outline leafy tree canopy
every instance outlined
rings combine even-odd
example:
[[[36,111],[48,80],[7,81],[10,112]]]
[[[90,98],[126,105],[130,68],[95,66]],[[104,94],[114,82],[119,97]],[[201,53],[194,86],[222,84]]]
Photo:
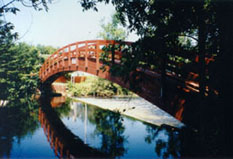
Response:
[[[30,97],[37,87],[38,81],[39,81],[38,76],[38,72],[40,64],[43,60],[39,56],[39,50],[42,52],[50,52],[54,48],[48,47],[37,47],[39,48],[22,43],[16,44],[15,41],[18,35],[12,31],[14,27],[10,22],[5,22],[3,17],[5,13],[11,13],[16,14],[19,9],[14,6],[14,3],[20,3],[27,7],[32,7],[37,10],[41,10],[42,8],[46,10],[48,9],[47,4],[53,2],[50,0],[26,0],[28,1],[22,0],[12,0],[7,3],[0,6],[0,62],[1,60],[0,67],[0,86],[1,90],[0,95],[0,99],[17,100],[21,98]]]
[[[38,48],[39,54],[41,54],[50,55],[54,53],[58,48],[54,48],[53,46],[44,46],[39,44],[39,45],[36,46],[37,50]]]
[[[127,34],[125,30],[121,27],[120,28],[121,24],[119,17],[118,19],[118,14],[116,13],[111,16],[111,22],[110,22],[106,24],[105,24],[103,19],[101,23],[101,26],[102,30],[103,31],[99,32],[98,37],[103,38],[105,40],[125,40],[127,38]]]
[[[80,2],[84,9],[84,10],[91,9],[98,10],[96,4],[102,2],[107,3],[112,3],[115,7],[122,24],[129,24],[128,27],[131,31],[136,31],[140,38],[131,48],[128,53],[125,52],[121,61],[122,65],[126,69],[114,69],[119,71],[123,70],[122,74],[128,75],[130,71],[134,71],[137,67],[158,71],[165,75],[165,69],[175,73],[177,77],[184,79],[188,78],[188,72],[194,72],[199,75],[198,80],[200,87],[201,94],[204,95],[204,90],[206,85],[211,86],[212,91],[216,90],[223,95],[229,88],[222,90],[221,86],[216,83],[218,79],[220,83],[224,83],[222,77],[228,74],[226,70],[231,66],[232,57],[229,43],[227,43],[232,36],[232,32],[230,29],[232,23],[229,17],[232,17],[233,13],[232,14],[233,5],[232,1],[205,0],[195,1],[165,0],[132,0],[128,1],[110,0],[84,0]],[[215,58],[215,63],[207,66],[205,62],[206,58]],[[223,62],[224,57],[226,59],[231,59],[227,63]],[[216,80],[213,76],[217,76],[220,77]],[[171,61],[169,68],[168,68],[167,64]],[[220,72],[221,76],[215,74]],[[219,68],[217,72],[214,68]]]
[[[36,87],[37,89],[38,76],[38,72],[40,65],[40,60],[39,56],[38,51],[35,47],[28,45],[24,43],[20,43],[16,45],[12,44],[9,49],[8,49],[3,52],[1,52],[0,57],[1,64],[0,65],[0,80],[1,90],[0,95],[1,99],[7,99],[11,100],[16,99],[23,98],[28,96],[30,98],[32,94],[33,92],[34,94]]]
[[[8,13],[8,12],[16,14],[19,9],[13,5],[15,4],[13,3],[21,3],[23,6],[28,7],[32,7],[37,10],[40,10],[45,9],[47,12],[48,8],[47,4],[49,3],[52,3],[53,0],[13,0],[9,1],[9,2],[5,4],[3,3],[2,7],[1,5],[0,8],[0,15],[5,14],[3,13]]]

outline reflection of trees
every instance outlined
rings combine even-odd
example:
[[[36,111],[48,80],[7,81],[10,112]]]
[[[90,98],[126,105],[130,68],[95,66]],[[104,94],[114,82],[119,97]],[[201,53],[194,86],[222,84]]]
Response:
[[[120,115],[120,114],[109,111],[99,109],[95,109],[94,113],[93,115],[95,120],[96,128],[95,132],[102,137],[102,143],[101,150],[106,153],[112,155],[113,157],[122,156],[123,156],[126,151],[126,150],[124,147],[124,143],[126,140],[125,136],[123,136],[123,135],[125,128],[122,123],[122,119]]]
[[[87,106],[87,116],[88,122],[93,124],[96,125],[95,133],[100,136],[101,136],[102,141],[100,150],[105,154],[107,154],[113,157],[122,156],[126,153],[126,149],[124,147],[124,142],[126,142],[126,137],[123,135],[125,128],[122,123],[122,118],[120,114],[105,110],[100,109],[96,107],[91,106]],[[60,113],[59,117],[60,116],[66,116],[75,115],[73,114],[65,113],[56,109],[61,109],[63,107],[68,107],[69,103],[72,103],[74,108],[71,109],[77,109],[75,116],[79,118],[84,121],[85,119],[85,103],[79,102],[73,102],[75,103],[69,102],[65,102],[68,104],[64,104],[60,107],[55,109],[55,111]]]
[[[158,157],[166,158],[171,157],[180,157],[180,144],[179,135],[178,131],[174,128],[166,125],[163,125],[159,127],[153,126],[148,126],[147,129],[148,134],[145,138],[145,140],[148,144],[149,143],[155,142],[155,151]]]
[[[0,108],[0,158],[6,157],[10,157],[10,153],[12,148],[12,143],[16,140],[20,143],[21,139],[28,134],[33,134],[33,133],[39,126],[37,118],[37,111],[36,107],[37,103],[33,102],[24,102],[26,103],[19,102],[15,102],[13,103],[8,103],[5,108]]]
[[[76,117],[74,118],[78,117],[83,120],[84,120],[84,106],[83,106],[84,104],[80,102],[75,102],[70,98],[66,98],[66,101],[60,105],[61,106],[55,108],[54,110],[60,118],[65,117]],[[89,114],[89,118],[92,114],[92,112],[90,116]]]
[[[68,116],[70,111],[71,110],[69,106],[71,102],[71,100],[72,99],[68,98],[66,100],[61,106],[57,107],[55,108],[57,109],[54,109],[58,116],[60,117],[64,116],[62,117],[67,116]]]
[[[81,157],[85,158],[87,157],[91,158],[96,157],[104,157],[108,156],[100,152],[94,148],[92,148],[85,144],[84,143],[80,138],[72,133],[64,124],[59,117],[60,116],[66,116],[70,113],[66,110],[70,110],[69,106],[68,106],[70,101],[69,101],[58,110],[52,108],[49,101],[45,100],[41,100],[41,107],[39,110],[39,120],[44,131],[51,146],[51,147],[54,151],[56,156],[60,158],[70,158],[74,157],[76,158]],[[69,109],[65,108],[61,108],[64,107],[68,107]]]

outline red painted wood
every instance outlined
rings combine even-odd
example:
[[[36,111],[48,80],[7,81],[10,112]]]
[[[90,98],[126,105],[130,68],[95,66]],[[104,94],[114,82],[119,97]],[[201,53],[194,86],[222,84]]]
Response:
[[[58,50],[47,59],[46,60],[42,66],[39,73],[39,76],[43,84],[48,78],[49,78],[55,74],[56,74],[63,71],[82,71],[97,75],[99,74],[102,78],[107,78],[107,80],[109,75],[107,72],[103,73],[104,72],[100,73],[99,68],[100,68],[102,64],[100,62],[99,58],[102,51],[101,47],[106,46],[115,42],[111,40],[91,40],[89,41],[85,41],[73,43],[66,46]]]

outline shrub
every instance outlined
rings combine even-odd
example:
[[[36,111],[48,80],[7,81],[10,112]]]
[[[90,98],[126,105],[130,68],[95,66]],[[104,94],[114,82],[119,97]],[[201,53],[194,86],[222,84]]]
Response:
[[[80,83],[76,83],[74,84],[70,83],[68,84],[69,92],[74,96],[89,96],[106,97],[119,96],[132,95],[130,96],[135,95],[135,94],[124,88],[123,88],[117,84],[116,84],[104,79],[96,77],[87,77],[85,81]]]

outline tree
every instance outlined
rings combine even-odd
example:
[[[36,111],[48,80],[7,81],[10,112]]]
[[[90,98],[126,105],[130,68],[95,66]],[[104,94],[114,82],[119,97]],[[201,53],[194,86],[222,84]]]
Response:
[[[7,90],[7,84],[6,86],[7,80],[7,73],[6,75],[8,64],[8,59],[12,57],[10,55],[10,51],[9,49],[13,43],[13,40],[18,36],[15,34],[11,33],[11,31],[13,28],[13,26],[9,23],[5,23],[4,21],[0,20],[0,47],[0,62],[1,60],[0,67],[0,86],[1,90],[0,97],[1,99],[5,99],[7,96],[6,92]]]
[[[233,141],[232,134],[233,130],[230,117],[233,113],[233,75],[228,71],[232,69],[233,53],[233,48],[231,44],[233,35],[232,29],[233,25],[232,17],[233,1],[206,0],[196,1],[187,1],[173,0],[169,1],[163,0],[149,0],[145,1],[139,0],[124,1],[112,0],[84,0],[80,2],[84,9],[91,9],[98,10],[96,4],[100,2],[112,3],[119,14],[121,22],[125,24],[128,20],[128,29],[136,31],[140,38],[129,50],[124,52],[120,67],[125,69],[113,69],[118,72],[121,71],[120,75],[128,76],[129,72],[133,71],[137,68],[143,68],[161,73],[161,83],[166,92],[166,83],[165,79],[170,78],[167,74],[171,73],[176,75],[172,76],[179,80],[188,80],[191,72],[197,75],[197,81],[199,85],[198,102],[199,109],[195,120],[199,120],[199,131],[202,153],[206,155],[212,154],[217,155],[232,155],[232,149],[230,145]],[[210,151],[209,149],[211,142],[215,142],[218,146]],[[185,44],[181,37],[183,37],[192,41],[191,45],[187,43]],[[195,96],[191,96],[185,100],[195,103],[192,99]],[[204,139],[209,135],[209,140]],[[221,146],[216,143],[221,142]],[[218,109],[221,104],[221,110]],[[210,60],[213,62],[208,62]]]
[[[52,3],[53,0],[11,0],[11,1],[5,4],[3,3],[2,7],[1,5],[0,8],[0,13],[1,15],[5,13],[10,12],[16,14],[19,9],[14,6],[14,3],[21,3],[23,6],[28,7],[32,7],[37,10],[40,10],[45,9],[47,12],[48,8],[47,4],[49,3]]]
[[[37,73],[39,69],[39,66],[40,60],[38,52],[35,47],[27,45],[28,44],[22,43],[18,43],[20,44],[10,46],[9,50],[1,54],[0,55],[0,59],[2,62],[0,65],[0,77],[1,83],[0,81],[2,91],[0,93],[1,99],[6,99],[11,100],[21,98],[31,97],[31,96],[35,91],[36,90],[38,81],[39,81]]]
[[[99,32],[98,37],[103,38],[105,40],[125,40],[127,38],[127,34],[125,30],[122,28],[120,28],[121,23],[118,17],[118,14],[116,13],[111,16],[111,22],[110,22],[106,24],[104,24],[104,20],[102,20],[102,24],[101,25],[102,30],[103,31]]]
[[[125,24],[127,19],[129,24],[128,28],[131,30],[136,30],[141,37],[135,46],[138,49],[137,54],[141,52],[142,56],[137,56],[143,59],[142,60],[138,60],[137,65],[141,67],[143,66],[139,63],[146,63],[145,67],[149,68],[154,64],[157,57],[161,57],[165,54],[165,58],[176,55],[181,56],[183,51],[183,54],[189,54],[189,52],[195,52],[195,55],[199,56],[199,64],[200,84],[201,94],[204,95],[204,89],[206,85],[206,75],[204,70],[206,66],[204,61],[205,57],[215,56],[220,54],[217,46],[220,46],[219,39],[221,32],[223,36],[228,35],[220,31],[222,24],[223,23],[217,20],[220,15],[222,15],[224,6],[229,10],[229,15],[231,15],[230,9],[232,6],[232,2],[222,2],[213,0],[205,1],[181,1],[177,0],[167,1],[154,0],[146,1],[140,1],[136,0],[128,1],[121,1],[113,0],[109,1],[101,0],[96,1],[92,0],[81,1],[81,5],[86,9],[94,8],[97,11],[96,4],[99,2],[111,3],[115,6],[116,10],[119,14],[118,16],[123,24]],[[197,45],[189,46],[181,45],[180,40],[181,36],[196,41]],[[226,18],[222,17],[223,20],[227,22]],[[191,62],[193,57],[190,56]]]
[[[108,1],[100,0],[96,1],[90,0],[81,1],[81,5],[86,9],[94,8],[97,11],[96,4],[99,2],[112,3],[115,7],[121,22],[125,24],[127,19],[129,24],[128,28],[131,30],[136,30],[141,38],[136,42],[127,58],[128,62],[133,59],[135,66],[130,68],[143,67],[141,68],[149,69],[158,68],[158,71],[161,71],[162,75],[166,75],[166,70],[172,68],[168,68],[167,64],[170,59],[179,57],[183,58],[183,63],[187,62],[189,66],[192,62],[193,65],[189,71],[195,71],[198,75],[200,94],[203,98],[205,95],[206,87],[211,87],[211,93],[216,95],[215,91],[219,92],[219,88],[217,88],[211,84],[210,73],[212,69],[206,65],[205,59],[213,57],[216,61],[215,64],[217,64],[218,57],[229,50],[229,46],[224,41],[229,41],[229,35],[233,35],[232,34],[229,28],[223,26],[224,23],[228,26],[232,24],[225,18],[232,15],[231,11],[233,3],[229,1],[223,2],[213,0],[205,1],[178,1],[180,0],[164,1],[157,0],[143,1],[134,0],[130,1],[120,1],[114,0]],[[195,41],[196,44],[192,45],[186,45],[182,44],[181,37]],[[183,79],[187,78],[187,74],[183,69],[176,75],[180,75]],[[230,88],[226,88],[220,92],[222,93],[227,92],[232,95]],[[222,65],[229,65],[226,67],[231,67],[231,61]],[[232,56],[229,51],[226,56],[229,56],[232,61]],[[186,64],[183,64],[182,68],[186,68]],[[179,71],[177,65],[175,71]],[[224,11],[225,6],[228,10]],[[220,37],[223,41],[220,43]],[[223,68],[220,64],[219,68]],[[230,84],[228,80],[228,85]]]
[[[41,60],[38,56],[38,51],[33,47],[23,43],[15,44],[15,40],[17,39],[17,33],[13,33],[12,31],[14,27],[11,23],[6,21],[2,20],[5,13],[11,13],[16,14],[19,9],[14,7],[13,3],[21,3],[27,7],[33,7],[38,10],[42,9],[42,5],[47,11],[47,3],[51,1],[41,0],[31,0],[27,1],[19,0],[12,0],[8,3],[0,6],[0,62],[1,60],[0,67],[0,86],[1,90],[0,95],[0,99],[6,99],[10,100],[27,97],[31,97],[32,94],[35,90],[37,86],[38,78],[37,74],[38,70],[38,65]]]
[[[49,46],[37,45],[36,47],[38,50],[40,55],[41,54],[46,55],[50,55],[54,53],[58,48],[55,48],[51,46]]]

